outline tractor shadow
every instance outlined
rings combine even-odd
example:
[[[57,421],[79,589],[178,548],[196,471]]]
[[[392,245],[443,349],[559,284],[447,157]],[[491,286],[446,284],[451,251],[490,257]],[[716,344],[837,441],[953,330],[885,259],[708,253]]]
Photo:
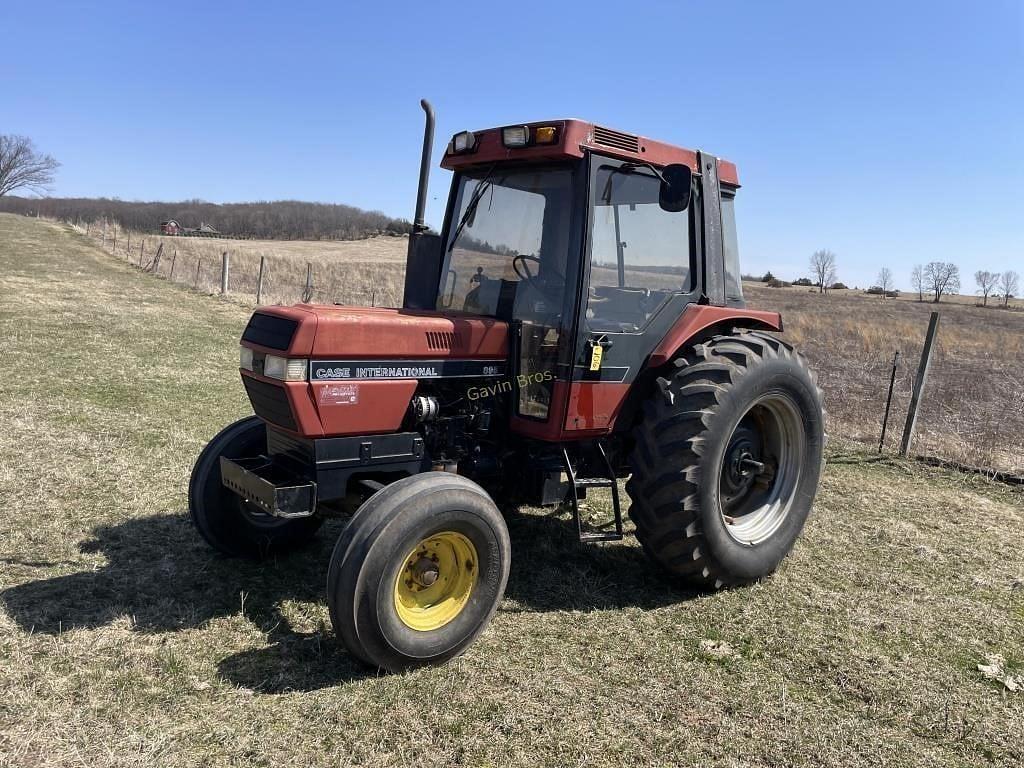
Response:
[[[563,510],[541,514],[531,512],[505,511],[512,543],[512,561],[506,596],[519,605],[502,610],[535,611],[580,611],[615,610],[625,608],[655,609],[701,597],[704,593],[690,589],[670,579],[646,556],[629,531],[621,542],[583,544],[579,542],[576,526],[569,513]]]
[[[278,692],[324,688],[373,675],[339,647],[328,625],[311,632],[294,629],[280,607],[287,601],[322,603],[327,565],[341,525],[331,520],[308,546],[288,556],[254,562],[220,556],[200,540],[186,515],[154,515],[96,527],[79,546],[80,553],[103,555],[107,563],[86,570],[23,583],[0,592],[0,605],[25,632],[55,635],[77,629],[99,629],[128,616],[136,632],[158,634],[205,627],[210,621],[241,615],[264,632],[268,644],[262,649],[235,654],[218,662],[220,676],[238,685],[259,691]],[[81,563],[19,564],[25,567],[84,567]]]
[[[96,527],[78,547],[83,554],[102,554],[107,563],[90,569],[27,582],[0,591],[0,604],[23,631],[54,635],[77,629],[98,629],[129,616],[135,632],[168,633],[204,627],[211,621],[241,614],[266,634],[266,646],[229,655],[218,662],[219,676],[233,684],[267,694],[315,690],[378,675],[355,661],[341,647],[327,624],[311,632],[295,630],[280,608],[285,602],[322,603],[328,562],[343,521],[329,521],[310,545],[290,555],[257,563],[220,556],[199,539],[185,515],[154,515]],[[697,595],[664,580],[632,540],[597,546],[579,544],[573,522],[563,514],[558,516],[513,512],[508,515],[513,555],[504,611],[608,610],[630,606],[649,609],[687,600]],[[32,563],[21,563],[22,568],[81,567],[81,563]]]

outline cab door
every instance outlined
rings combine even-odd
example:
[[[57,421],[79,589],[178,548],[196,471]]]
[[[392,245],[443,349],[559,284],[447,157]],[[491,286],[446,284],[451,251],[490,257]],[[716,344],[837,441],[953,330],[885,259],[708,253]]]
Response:
[[[646,166],[594,155],[590,159],[590,204],[584,256],[585,271],[576,355],[564,428],[568,432],[608,432],[641,365],[688,304],[696,300],[699,292],[695,266],[695,239],[693,210],[700,204],[696,186],[688,210],[669,213],[659,205],[660,179]]]

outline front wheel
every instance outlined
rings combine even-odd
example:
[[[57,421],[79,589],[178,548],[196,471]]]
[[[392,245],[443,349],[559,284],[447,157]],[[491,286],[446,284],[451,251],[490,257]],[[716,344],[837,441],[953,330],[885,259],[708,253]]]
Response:
[[[751,332],[717,337],[698,346],[676,361],[673,372],[658,380],[659,388],[645,405],[631,458],[633,474],[626,487],[632,501],[630,514],[637,527],[637,537],[648,554],[671,573],[702,586],[713,587],[748,583],[772,573],[792,548],[811,509],[819,481],[824,447],[824,426],[820,392],[804,360],[791,347],[773,336]]]
[[[226,555],[260,558],[286,551],[310,540],[322,523],[322,518],[315,516],[306,518],[284,519],[265,514],[224,486],[221,479],[220,457],[234,459],[258,456],[266,450],[266,426],[258,417],[252,416],[233,423],[216,435],[201,452],[192,471],[189,488],[189,505],[190,515],[199,533],[213,547]]]
[[[509,572],[510,542],[504,519],[486,492],[467,478],[449,473],[429,472],[404,478],[377,492],[359,508],[339,538],[329,565],[327,594],[332,622],[337,634],[350,653],[368,665],[396,672],[417,666],[443,662],[463,652],[490,622],[504,593]]]

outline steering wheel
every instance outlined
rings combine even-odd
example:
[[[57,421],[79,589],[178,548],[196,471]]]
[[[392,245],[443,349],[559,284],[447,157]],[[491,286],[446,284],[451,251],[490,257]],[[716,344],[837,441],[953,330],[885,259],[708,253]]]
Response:
[[[520,279],[526,282],[532,282],[536,280],[539,275],[532,272],[528,265],[531,262],[537,265],[538,273],[541,262],[539,258],[533,255],[517,254],[512,261],[513,270]]]
[[[560,307],[562,299],[558,292],[561,288],[557,286],[550,285],[548,280],[539,280],[539,266],[542,260],[534,255],[518,254],[512,260],[513,270],[523,283],[538,293],[548,303],[553,307]],[[534,273],[529,266],[530,262],[538,266],[538,273]]]

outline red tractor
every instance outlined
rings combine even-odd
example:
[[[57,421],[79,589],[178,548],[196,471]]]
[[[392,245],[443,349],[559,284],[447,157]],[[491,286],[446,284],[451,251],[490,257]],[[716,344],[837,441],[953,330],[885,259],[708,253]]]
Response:
[[[240,371],[255,414],[227,427],[209,442],[195,464],[188,491],[191,515],[201,535],[215,548],[230,555],[262,557],[309,541],[327,516],[351,514],[329,562],[327,594],[334,629],[351,654],[371,665],[393,671],[448,659],[464,651],[492,618],[506,586],[511,552],[506,522],[492,498],[533,505],[569,505],[582,542],[622,538],[618,478],[625,482],[637,538],[650,559],[672,576],[708,589],[749,583],[773,572],[792,547],[804,524],[819,484],[824,442],[821,394],[803,359],[774,334],[783,328],[779,314],[744,308],[733,206],[739,183],[733,162],[578,120],[554,120],[455,134],[441,164],[454,175],[441,232],[428,231],[423,219],[433,130],[433,110],[423,101],[427,118],[415,221],[409,245],[402,309],[301,304],[257,309],[242,335]],[[580,515],[580,501],[593,488],[609,488],[613,521],[595,529]]]

